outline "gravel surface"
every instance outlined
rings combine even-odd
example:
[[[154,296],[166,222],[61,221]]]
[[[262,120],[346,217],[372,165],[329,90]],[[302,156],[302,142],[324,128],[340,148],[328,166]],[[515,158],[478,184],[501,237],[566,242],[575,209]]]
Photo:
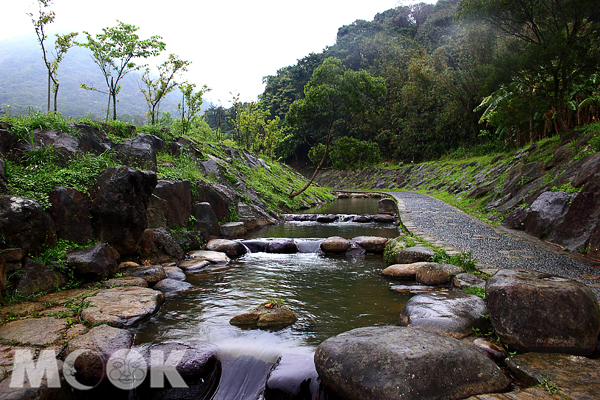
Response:
[[[588,285],[600,299],[600,268],[591,265],[571,258],[562,254],[560,249],[551,250],[549,246],[543,246],[534,244],[536,240],[532,238],[527,242],[508,235],[506,230],[495,228],[441,201],[426,195],[418,193],[400,192],[393,192],[392,195],[398,199],[402,220],[412,232],[421,237],[428,235],[458,249],[463,252],[472,252],[473,257],[480,263],[489,265],[494,268],[524,268],[575,279]]]

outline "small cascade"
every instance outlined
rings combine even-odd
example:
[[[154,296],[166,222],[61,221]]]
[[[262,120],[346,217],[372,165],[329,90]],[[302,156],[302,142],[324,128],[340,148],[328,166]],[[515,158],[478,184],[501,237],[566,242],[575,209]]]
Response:
[[[296,244],[298,248],[299,253],[316,253],[320,251],[320,246],[323,241],[324,240],[321,239],[317,240],[296,240]]]

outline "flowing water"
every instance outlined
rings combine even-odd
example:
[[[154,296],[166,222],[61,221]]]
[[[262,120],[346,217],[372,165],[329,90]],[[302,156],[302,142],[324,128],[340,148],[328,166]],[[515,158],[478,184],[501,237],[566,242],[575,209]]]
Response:
[[[281,353],[313,354],[317,346],[325,339],[354,328],[375,325],[395,325],[401,311],[409,297],[390,290],[391,282],[379,276],[385,266],[382,257],[373,255],[351,257],[341,256],[327,256],[313,252],[293,254],[250,253],[225,266],[212,266],[186,279],[197,287],[190,292],[169,297],[158,313],[137,327],[138,341],[144,343],[178,340],[200,339],[218,345],[223,362],[223,375],[220,388],[215,398],[232,399],[253,399],[258,397],[269,369]],[[349,238],[361,235],[396,237],[398,230],[391,224],[341,222],[330,224],[321,224],[314,222],[291,222],[252,233],[251,238],[294,238],[307,252],[318,248],[319,239],[335,235]],[[234,316],[248,311],[272,297],[282,298],[299,319],[294,325],[281,329],[242,329],[229,324],[229,320]],[[250,375],[243,378],[237,377],[241,370]],[[345,213],[356,213],[345,204]],[[226,372],[235,368],[235,374]]]

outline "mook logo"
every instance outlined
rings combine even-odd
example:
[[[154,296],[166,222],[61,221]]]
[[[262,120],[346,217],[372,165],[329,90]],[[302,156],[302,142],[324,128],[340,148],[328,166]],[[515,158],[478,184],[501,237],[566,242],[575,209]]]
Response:
[[[47,382],[47,386],[51,388],[57,388],[61,387],[57,357],[54,350],[42,350],[37,361],[34,361],[32,351],[27,349],[20,349],[15,351],[12,374],[10,384],[10,388],[23,388],[27,380],[31,387],[39,388],[45,375]],[[136,350],[122,349],[113,353],[103,367],[102,376],[106,376],[111,383],[118,388],[125,390],[130,390],[139,386],[146,378],[148,374],[148,365],[145,358]],[[176,369],[177,365],[185,355],[185,351],[171,351],[166,361],[164,351],[151,349],[150,354],[150,388],[164,388],[165,376],[173,388],[187,388],[187,385]],[[82,355],[89,354],[103,360],[103,356],[92,350],[80,349],[70,353],[63,363],[63,374],[67,383],[77,390],[90,390],[100,384],[102,380],[92,386],[84,384],[77,379],[76,361]]]

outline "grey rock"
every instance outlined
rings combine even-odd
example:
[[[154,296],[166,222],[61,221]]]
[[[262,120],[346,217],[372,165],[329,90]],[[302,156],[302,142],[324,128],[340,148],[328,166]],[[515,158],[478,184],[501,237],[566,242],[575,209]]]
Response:
[[[417,270],[416,275],[416,281],[422,284],[431,285],[435,285],[446,284],[452,281],[453,277],[465,271],[462,268],[451,264],[428,263]]]
[[[206,249],[212,251],[222,252],[226,254],[231,258],[236,258],[246,254],[247,251],[245,246],[241,242],[225,239],[211,239],[207,244]]]
[[[397,214],[398,212],[398,208],[396,202],[392,199],[388,198],[384,198],[378,201],[378,214]]]
[[[402,249],[396,252],[395,257],[395,263],[400,264],[408,264],[417,262],[421,262],[429,260],[434,254],[434,250],[428,247],[420,246],[415,246]]]
[[[99,280],[113,276],[117,271],[119,256],[118,252],[106,243],[102,243],[90,248],[75,250],[67,253],[65,257],[67,262],[68,267],[73,269],[78,276],[92,280]]]
[[[158,290],[164,293],[164,294],[173,293],[183,292],[191,289],[195,286],[188,282],[166,278],[160,281],[155,285],[154,285],[153,289]]]
[[[242,236],[246,234],[247,232],[244,222],[230,222],[232,223],[221,224],[221,231],[224,236],[228,238],[233,238]]]

